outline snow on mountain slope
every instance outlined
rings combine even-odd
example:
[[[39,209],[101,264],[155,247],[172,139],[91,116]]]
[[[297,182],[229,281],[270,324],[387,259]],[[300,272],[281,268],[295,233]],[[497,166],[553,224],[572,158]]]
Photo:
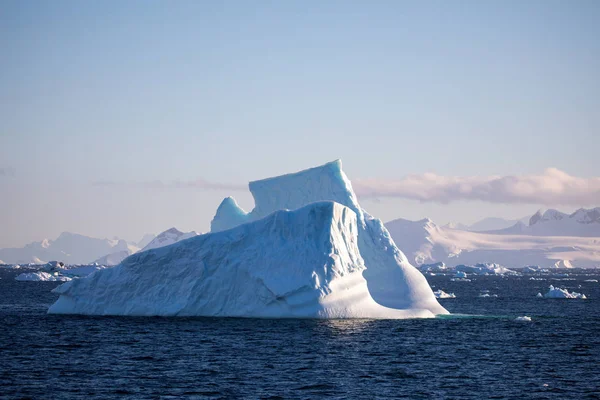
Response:
[[[513,225],[522,221],[523,220],[508,220],[501,218],[489,217],[470,225],[469,230],[474,231],[485,231],[501,229],[509,227]]]
[[[434,239],[444,235],[444,228],[438,226],[431,220],[427,218],[419,221],[412,221],[404,219],[396,219],[385,224],[386,227],[394,241],[403,253],[409,256],[411,262],[415,262],[418,265],[437,262],[437,261],[444,260],[451,254],[458,253],[461,251],[461,247],[447,247],[441,244],[434,242]]]
[[[157,235],[151,234],[145,234],[139,242],[137,242],[136,246],[141,249],[145,248],[156,236]]]
[[[558,260],[553,266],[553,268],[562,269],[567,269],[574,268],[574,267],[570,261],[568,260]]]
[[[509,220],[502,218],[492,217],[488,217],[469,225],[454,222],[444,225],[443,228],[447,228],[470,231],[479,232],[485,232],[489,231],[506,229],[512,227],[516,224],[522,223],[526,223],[529,221],[529,217],[519,219]]]
[[[409,255],[410,259],[418,264],[440,262],[444,262],[449,265],[485,263],[484,262],[501,264],[509,268],[520,268],[526,265],[538,265],[546,268],[553,267],[556,262],[562,260],[569,260],[573,265],[581,267],[592,267],[600,265],[600,237],[537,236],[518,234],[499,234],[464,231],[440,227],[429,220],[416,221],[394,220],[385,224],[392,237],[402,251]]]
[[[184,233],[173,227],[163,232],[157,236],[140,251],[145,251],[162,247],[170,245],[178,242],[198,235],[198,233],[194,231]]]
[[[123,240],[98,239],[68,232],[64,232],[55,240],[51,240],[45,239],[39,242],[35,242],[27,245],[22,248],[12,248],[0,249],[0,257],[4,260],[10,263],[44,263],[50,260],[61,260],[70,264],[85,264],[97,259],[107,254],[129,249],[133,252],[138,250],[137,247],[129,245]]]
[[[580,209],[569,215],[553,209],[546,210],[545,212],[539,211],[534,214],[529,220],[529,224],[518,223],[511,227],[500,230],[486,232],[496,234],[521,234],[539,236],[569,236],[592,237],[600,237],[600,207],[592,209]]]
[[[431,311],[424,309],[397,310],[381,306],[372,299],[362,274],[365,266],[358,250],[356,214],[348,208],[333,202],[312,203],[295,211],[277,211],[266,218],[225,231],[198,236],[173,245],[135,254],[116,267],[99,271],[87,278],[72,281],[54,290],[61,295],[57,302],[50,307],[49,312],[107,315],[222,316],[255,317],[369,318],[433,317]]]
[[[383,224],[360,208],[348,180],[341,169],[341,162],[337,161],[310,170],[249,183],[257,207],[247,214],[228,197],[219,208],[212,224],[213,233],[193,237],[166,247],[140,252],[129,257],[116,267],[97,272],[89,277],[68,283],[55,290],[61,296],[48,312],[64,313],[139,315],[191,315],[269,317],[364,318],[390,318],[427,317],[448,313],[437,301],[423,275],[412,266],[394,244]]]
[[[92,263],[107,266],[113,266],[117,265],[123,261],[127,257],[134,253],[129,250],[121,250],[101,257]]]
[[[156,236],[148,234],[138,243],[148,242],[141,251],[144,251],[158,248],[170,245],[197,235],[199,234],[194,231],[185,233],[180,231],[175,228],[171,228]],[[140,250],[139,247],[129,246],[125,249],[121,246],[115,246],[115,249],[120,249],[97,259],[93,262],[101,265],[114,266],[122,262],[124,259]]]

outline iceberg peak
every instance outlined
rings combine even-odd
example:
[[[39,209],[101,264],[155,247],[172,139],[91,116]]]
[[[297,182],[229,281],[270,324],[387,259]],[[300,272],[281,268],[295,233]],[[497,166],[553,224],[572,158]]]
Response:
[[[359,223],[363,223],[364,216],[350,182],[342,169],[342,163],[340,159],[319,166],[297,172],[250,182],[249,189],[254,199],[255,207],[251,212],[247,213],[239,207],[233,198],[227,197],[221,203],[211,224],[211,232],[215,232],[228,229],[239,224],[256,220],[264,217],[277,210],[293,210],[317,201],[334,201],[351,209],[356,213]]]

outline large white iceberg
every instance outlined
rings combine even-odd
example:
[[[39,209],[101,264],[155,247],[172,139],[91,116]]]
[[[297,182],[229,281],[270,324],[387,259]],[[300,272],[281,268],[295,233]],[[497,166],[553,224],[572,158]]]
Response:
[[[70,281],[54,290],[61,296],[49,309],[49,313],[123,315],[355,318],[396,318],[429,317],[448,313],[437,301],[424,276],[409,263],[393,242],[383,224],[360,208],[350,183],[342,171],[340,160],[298,173],[249,183],[257,207],[247,214],[230,197],[224,200],[212,222],[212,233],[196,236],[169,246],[137,253],[129,257],[116,267],[100,271],[86,278]]]
[[[543,295],[546,298],[553,298],[576,299],[587,299],[587,297],[583,294],[575,292],[570,292],[566,289],[555,287],[551,284],[547,293]]]

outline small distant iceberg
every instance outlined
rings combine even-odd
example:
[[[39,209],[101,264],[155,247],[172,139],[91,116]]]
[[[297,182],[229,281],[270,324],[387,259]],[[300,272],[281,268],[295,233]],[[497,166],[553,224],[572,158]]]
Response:
[[[499,296],[496,294],[484,293],[480,293],[478,296],[478,297],[483,298],[496,298]]]
[[[15,280],[20,281],[55,281],[64,282],[69,281],[73,278],[61,275],[56,272],[52,274],[47,272],[38,271],[36,272],[22,273],[15,278]]]
[[[444,262],[436,262],[438,263],[427,264],[423,264],[418,267],[419,270],[424,273],[434,273],[445,272],[449,270],[449,269]]]
[[[528,316],[520,316],[516,318],[515,317],[515,321],[524,322],[532,322],[532,318]]]
[[[455,274],[455,278],[466,278],[467,276],[467,274],[463,271],[457,271]]]
[[[0,263],[2,267],[2,268],[11,269],[20,269],[22,268],[21,265],[15,264],[4,264]]]
[[[455,269],[457,273],[462,272],[469,274],[480,275],[517,275],[517,272],[509,269],[499,264],[493,263],[480,263],[473,265],[457,265]]]
[[[105,269],[111,267],[103,265],[96,264],[92,264],[88,265],[75,266],[62,270],[61,273],[62,275],[70,277],[85,277],[97,271]]]
[[[596,279],[586,279],[588,280],[584,280],[584,282],[592,283],[596,283],[599,281]]]
[[[66,266],[63,262],[55,261],[51,261],[44,265],[40,270],[31,272],[23,273],[17,276],[14,280],[21,281],[52,281],[67,282],[74,278],[78,278],[85,277],[99,270],[107,268],[105,265],[94,264],[77,266]]]
[[[547,298],[551,298],[574,299],[587,299],[587,297],[583,294],[575,292],[570,292],[566,289],[559,288],[552,285],[550,285],[547,293],[542,297]],[[539,292],[537,297],[541,297]]]
[[[440,289],[441,290],[434,291],[434,294],[437,299],[445,299],[456,298],[456,295],[453,293],[447,293],[443,291]]]
[[[535,265],[528,265],[530,266],[525,266],[521,271],[524,273],[534,273],[539,272],[543,269],[539,267],[541,266]]]

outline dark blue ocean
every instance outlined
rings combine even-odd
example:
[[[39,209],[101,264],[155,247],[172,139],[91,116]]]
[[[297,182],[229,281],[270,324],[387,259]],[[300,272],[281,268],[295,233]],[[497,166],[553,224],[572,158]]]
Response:
[[[524,277],[480,277],[470,282],[455,282],[444,276],[427,277],[434,288],[456,293],[457,299],[439,300],[455,316],[426,320],[264,320],[251,319],[91,317],[46,315],[46,309],[57,297],[49,291],[59,284],[52,282],[16,282],[16,271],[0,269],[0,398],[67,399],[205,399],[304,399],[319,398],[382,399],[397,398],[420,399],[516,399],[600,399],[600,283],[584,280],[600,279],[599,272],[573,275],[566,278],[541,277],[539,281]],[[549,283],[587,294],[588,300],[538,299],[537,292],[546,292]],[[500,297],[478,298],[484,289]],[[517,322],[514,318],[527,315],[533,322]]]

